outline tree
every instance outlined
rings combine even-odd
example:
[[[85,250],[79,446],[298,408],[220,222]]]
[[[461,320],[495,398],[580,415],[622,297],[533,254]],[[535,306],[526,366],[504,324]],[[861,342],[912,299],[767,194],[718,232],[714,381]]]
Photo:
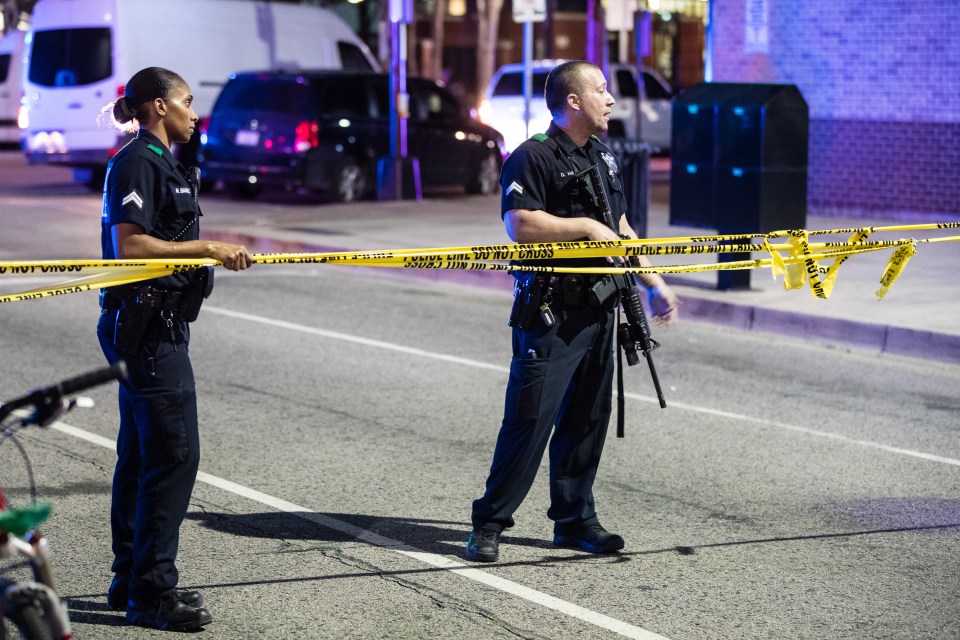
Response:
[[[22,15],[29,15],[33,10],[36,0],[0,0],[0,10],[2,10],[3,20],[3,32],[10,31],[16,28],[20,21]]]
[[[505,0],[477,0],[478,26],[477,73],[477,92],[482,92],[487,85],[494,72],[494,68],[496,60],[496,44],[498,35],[500,14]]]
[[[444,28],[444,23],[446,15],[446,0],[435,0],[434,6],[432,30],[433,42],[433,68],[429,70],[429,77],[436,79],[442,78],[443,66]]]

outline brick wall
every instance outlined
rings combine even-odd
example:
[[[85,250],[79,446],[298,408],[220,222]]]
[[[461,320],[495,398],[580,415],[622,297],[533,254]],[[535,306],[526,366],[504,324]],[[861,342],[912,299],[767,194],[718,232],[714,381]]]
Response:
[[[811,213],[867,214],[874,212],[911,216],[960,218],[960,31],[956,25],[960,3],[956,0],[801,0],[713,0],[713,80],[727,82],[766,82],[796,84],[810,107],[808,208]],[[748,44],[747,12],[766,4],[768,47],[758,52],[755,38]]]

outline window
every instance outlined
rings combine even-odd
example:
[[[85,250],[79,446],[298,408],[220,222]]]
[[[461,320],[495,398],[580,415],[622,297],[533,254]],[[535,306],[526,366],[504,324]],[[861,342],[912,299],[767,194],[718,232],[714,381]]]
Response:
[[[647,99],[654,100],[662,99],[667,100],[671,99],[671,91],[666,87],[654,76],[646,72],[643,73],[644,86]]]
[[[411,119],[441,121],[450,122],[458,119],[461,112],[460,106],[454,98],[438,87],[428,82],[409,81],[407,86],[411,96]]]
[[[362,78],[341,78],[337,79],[331,79],[325,83],[324,96],[321,108],[321,113],[324,117],[343,118],[368,118],[370,109],[364,84]]]
[[[111,33],[109,28],[79,28],[39,31],[34,34],[28,79],[34,84],[50,87],[63,87],[89,85],[109,78],[112,74],[112,60]]]
[[[305,83],[288,80],[279,80],[267,81],[254,77],[233,80],[227,83],[216,103],[214,110],[231,109],[255,111],[261,113],[286,113],[300,115],[304,113],[309,96]]]
[[[617,69],[615,73],[616,75],[616,80],[620,95],[625,98],[636,98],[638,89],[633,72],[627,69]]]
[[[338,41],[337,44],[343,70],[354,71],[373,71],[373,68],[361,49],[353,43]]]
[[[390,93],[389,83],[387,79],[383,77],[378,77],[371,81],[374,97],[376,109],[375,117],[383,119],[389,118],[390,110],[390,102],[391,98]]]
[[[523,72],[509,72],[502,75],[494,89],[493,96],[523,96]],[[535,97],[544,95],[544,90],[548,71],[532,73],[532,90],[531,95]]]
[[[9,69],[12,57],[11,54],[0,54],[0,84],[6,81],[9,73]]]

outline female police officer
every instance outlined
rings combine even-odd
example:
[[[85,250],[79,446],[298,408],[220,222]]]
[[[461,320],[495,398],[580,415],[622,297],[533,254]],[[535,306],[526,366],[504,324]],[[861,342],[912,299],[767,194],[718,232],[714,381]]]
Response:
[[[198,592],[177,589],[178,573],[175,565],[180,527],[188,506],[200,461],[195,384],[188,349],[190,320],[194,319],[204,294],[206,269],[198,269],[103,291],[98,336],[108,361],[127,360],[130,379],[119,388],[120,421],[117,464],[113,484],[111,515],[114,578],[107,597],[111,608],[125,610],[128,622],[162,629],[193,630],[208,624],[212,619]],[[102,221],[102,254],[105,259],[176,258],[213,258],[232,270],[247,269],[253,262],[245,246],[199,240],[198,184],[170,153],[170,144],[189,141],[198,118],[193,109],[190,87],[178,74],[155,66],[138,71],[125,86],[125,94],[113,105],[113,117],[119,124],[139,125],[139,134],[109,162],[104,190]]]

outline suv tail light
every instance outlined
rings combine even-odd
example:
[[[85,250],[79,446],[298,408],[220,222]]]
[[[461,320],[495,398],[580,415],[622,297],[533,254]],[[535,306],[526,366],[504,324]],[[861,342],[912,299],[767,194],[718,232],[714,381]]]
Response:
[[[204,147],[207,143],[210,120],[210,116],[199,117],[197,124],[197,131],[200,137],[200,144]]]
[[[319,144],[319,123],[316,121],[303,121],[298,124],[295,130],[294,148],[297,153],[308,151],[313,148],[316,148]]]

